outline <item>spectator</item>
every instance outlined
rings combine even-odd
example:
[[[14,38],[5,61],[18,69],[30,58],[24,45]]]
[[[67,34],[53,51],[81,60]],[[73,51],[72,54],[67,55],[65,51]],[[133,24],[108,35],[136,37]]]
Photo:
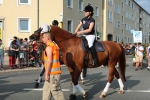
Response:
[[[15,64],[17,55],[18,50],[19,52],[19,46],[15,43],[18,41],[14,40],[13,40],[11,45],[10,45],[8,54],[9,56],[9,67],[10,69],[14,69],[15,68]]]
[[[143,63],[142,65],[143,59],[143,53],[144,49],[142,45],[141,47],[141,43],[138,43],[138,45],[135,49],[135,53],[136,61],[136,67],[135,71],[137,71],[140,64],[140,69],[142,70]]]
[[[20,40],[19,51],[18,59],[19,61],[19,68],[23,68],[24,57],[24,53],[26,49],[25,44],[23,41],[22,37]]]
[[[29,59],[31,63],[30,67],[31,66],[34,67],[36,63],[36,59],[37,53],[33,48],[29,48]]]
[[[150,70],[150,43],[149,46],[147,48],[147,55],[148,61],[148,65],[147,69]]]
[[[0,41],[0,60],[1,64],[0,62],[0,67],[3,68],[4,60],[4,50],[6,50],[6,49],[3,43],[2,42],[1,38]]]
[[[24,54],[25,55],[24,60],[25,64],[23,65],[28,66],[30,65],[28,65],[29,53],[29,46],[28,39],[26,38],[24,38],[24,42],[26,50],[23,51],[25,51]]]

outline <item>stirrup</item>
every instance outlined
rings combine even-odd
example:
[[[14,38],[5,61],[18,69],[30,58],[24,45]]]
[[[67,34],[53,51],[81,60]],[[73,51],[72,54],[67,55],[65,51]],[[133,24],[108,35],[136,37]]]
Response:
[[[97,63],[93,61],[93,62],[89,64],[93,66],[98,66],[98,64]]]

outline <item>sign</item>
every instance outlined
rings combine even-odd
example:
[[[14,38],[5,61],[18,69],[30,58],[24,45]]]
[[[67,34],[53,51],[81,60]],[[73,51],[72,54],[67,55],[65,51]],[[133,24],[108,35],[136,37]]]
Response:
[[[2,22],[0,22],[0,39],[2,39]]]
[[[142,43],[142,31],[134,31],[133,34],[133,39],[134,43],[140,43],[138,42]]]

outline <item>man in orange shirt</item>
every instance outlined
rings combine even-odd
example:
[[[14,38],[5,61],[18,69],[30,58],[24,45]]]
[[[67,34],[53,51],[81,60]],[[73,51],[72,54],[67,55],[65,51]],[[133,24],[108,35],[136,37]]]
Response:
[[[44,57],[45,76],[45,80],[43,88],[43,100],[51,100],[52,94],[55,100],[65,100],[64,97],[64,96],[61,90],[60,83],[60,76],[62,71],[61,71],[59,59],[59,50],[58,46],[57,46],[53,43],[51,38],[51,34],[47,32],[43,33],[43,35],[42,40],[47,46],[45,50]]]

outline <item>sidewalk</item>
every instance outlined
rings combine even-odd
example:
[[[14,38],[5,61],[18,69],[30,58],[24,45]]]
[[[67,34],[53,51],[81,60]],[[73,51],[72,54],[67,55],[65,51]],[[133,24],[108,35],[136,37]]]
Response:
[[[36,70],[40,69],[40,67],[25,67],[21,69],[10,69],[8,66],[9,60],[7,55],[6,54],[4,58],[4,62],[3,69],[5,70],[1,70],[0,68],[0,73],[14,72],[19,71],[23,71]],[[16,62],[17,62],[18,65],[18,58]]]
[[[5,73],[14,72],[21,71],[25,71],[38,70],[41,68],[39,67],[35,67],[29,66],[31,67],[25,67],[21,69],[9,69],[8,65],[9,61],[8,57],[9,56],[5,55],[4,60],[4,64],[3,69],[5,70],[1,70],[0,68],[0,73]],[[16,62],[17,62],[18,65],[18,58]],[[64,66],[66,65],[62,65],[60,66]]]

